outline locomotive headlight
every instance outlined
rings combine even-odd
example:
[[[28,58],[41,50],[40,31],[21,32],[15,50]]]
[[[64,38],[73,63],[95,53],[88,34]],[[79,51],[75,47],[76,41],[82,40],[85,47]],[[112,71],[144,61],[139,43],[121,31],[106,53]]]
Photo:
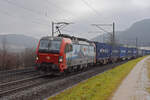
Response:
[[[40,58],[36,57],[36,61],[37,60]]]
[[[63,62],[63,56],[60,56],[59,59],[59,63]]]

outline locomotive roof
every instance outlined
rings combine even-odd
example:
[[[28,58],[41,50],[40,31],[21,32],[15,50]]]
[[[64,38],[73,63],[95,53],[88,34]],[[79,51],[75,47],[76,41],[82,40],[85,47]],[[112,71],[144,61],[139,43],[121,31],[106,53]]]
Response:
[[[76,37],[75,36],[71,36],[67,34],[59,34],[58,37],[70,38],[71,40],[76,41],[84,41],[89,43],[93,43],[93,41],[88,40],[88,39]]]
[[[61,37],[57,37],[47,36],[46,37],[42,37],[41,40],[62,40],[62,38]]]
[[[63,35],[60,35],[55,37],[49,36],[43,37],[39,40],[60,40],[60,41],[64,38],[66,38],[71,39],[73,43],[82,44],[94,45],[93,44],[94,42],[88,40],[83,38],[73,37],[75,36],[70,37],[72,36],[61,34]]]

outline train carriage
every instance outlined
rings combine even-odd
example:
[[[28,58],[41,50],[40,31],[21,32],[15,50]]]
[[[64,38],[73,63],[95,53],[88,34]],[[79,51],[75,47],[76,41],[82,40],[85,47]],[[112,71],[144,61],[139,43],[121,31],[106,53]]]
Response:
[[[115,61],[119,60],[120,54],[120,50],[118,46],[111,46],[111,57],[110,57],[112,62],[117,62]]]
[[[105,64],[109,62],[110,61],[111,51],[111,46],[105,43],[103,43],[95,42],[96,48],[96,62],[98,63]]]
[[[146,54],[146,50],[142,49],[142,56],[145,56]]]
[[[133,48],[128,48],[127,51],[127,59],[131,59],[133,54],[132,49]]]
[[[150,50],[146,50],[146,55],[149,55],[150,54]]]
[[[138,57],[140,57],[144,54],[142,54],[142,49],[138,49]]]
[[[123,46],[119,47],[120,51],[120,55],[119,58],[120,60],[124,60],[127,59],[127,52],[128,48],[126,47],[121,47]]]
[[[138,54],[138,49],[136,48],[132,48],[132,58],[137,58]]]

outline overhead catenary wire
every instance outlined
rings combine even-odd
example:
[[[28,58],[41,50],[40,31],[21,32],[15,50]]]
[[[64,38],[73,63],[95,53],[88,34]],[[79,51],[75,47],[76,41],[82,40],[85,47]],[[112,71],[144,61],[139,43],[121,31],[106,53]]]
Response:
[[[15,16],[7,12],[6,13],[3,9],[3,11],[0,11],[0,13],[8,16],[9,17],[18,18],[18,16]],[[41,25],[48,26],[49,28],[49,25],[47,24],[41,23],[37,21],[31,20],[29,20],[31,23]],[[24,21],[23,19],[22,21]]]
[[[15,13],[11,14],[10,13],[3,10],[1,11],[1,14],[5,14],[5,15],[12,16],[14,18],[16,17],[16,18],[18,17],[20,18],[25,16],[22,16],[22,13],[21,16],[14,16],[15,15]],[[39,23],[41,20],[43,25],[48,25],[49,24],[43,23],[44,20],[42,20],[38,18],[34,18],[34,20],[36,20],[37,19],[37,21],[35,21],[33,23]],[[6,3],[14,6],[13,4],[9,3],[7,1],[5,1]],[[18,8],[17,4],[15,7],[17,7]],[[35,14],[35,13],[32,13],[32,11],[31,12],[32,14]],[[23,14],[27,14],[27,13],[23,13]],[[28,17],[29,17],[29,14]],[[20,8],[20,7],[19,7]],[[6,9],[5,9],[6,10]],[[27,10],[26,11],[27,11]],[[30,16],[31,17],[31,16]],[[45,17],[45,16],[44,17]],[[23,19],[23,18],[22,18]],[[41,23],[40,24],[41,24]]]
[[[44,13],[40,12],[41,11],[36,11],[32,9],[19,4],[17,4],[9,0],[3,0],[3,1],[8,3],[9,4],[17,7],[25,10],[35,14],[39,16],[40,16],[53,19],[56,21],[58,21],[54,18],[51,17],[53,16],[47,16],[49,15],[45,16]]]
[[[53,18],[56,22],[56,19],[54,18],[51,17],[53,16],[48,16],[46,13],[46,17],[43,12],[35,10],[32,9],[27,7],[22,4],[18,4],[10,0],[2,0],[5,2],[9,4],[17,7],[25,10],[34,14],[39,15],[37,16],[42,16],[47,18],[51,18],[53,21]],[[98,15],[100,14],[97,10],[90,5],[87,1],[83,0],[82,1],[91,9]],[[39,21],[31,21],[31,23],[45,25],[46,26],[50,26],[50,25],[38,22]],[[71,14],[72,16],[71,12],[70,12],[62,7],[60,7],[56,5],[54,5],[58,8],[62,8],[58,10],[62,10]],[[49,5],[51,2],[49,0],[46,0],[50,2]],[[54,4],[53,2],[52,6]],[[6,13],[6,15],[7,15],[7,14]],[[9,15],[8,14],[8,16],[9,16]],[[73,14],[73,16],[74,16],[74,15]],[[14,16],[13,15],[13,17],[14,17]]]
[[[85,0],[80,0],[89,8],[98,16],[102,15],[92,6]]]
[[[109,32],[98,25],[97,24],[93,24],[91,25],[95,26],[101,30],[105,32],[110,34],[112,32]]]
[[[65,29],[62,29],[62,31],[73,33],[75,32]]]
[[[21,8],[25,10],[33,13],[39,15],[43,14],[42,12],[33,10],[33,9],[26,7],[20,4],[16,4],[16,3],[9,0],[2,0],[9,4],[15,6],[19,8]],[[51,18],[51,16],[48,16],[46,13],[46,16],[43,15],[43,17]],[[36,21],[32,21],[32,23],[36,23],[38,24],[40,23]],[[46,24],[45,24],[47,26],[51,26]],[[55,21],[57,21],[56,18]],[[52,20],[54,19],[53,17]],[[58,6],[57,5],[57,7],[58,7]]]
[[[58,4],[56,4],[50,0],[47,0],[48,4],[53,6],[57,9],[58,9],[60,13],[65,14],[63,13],[68,13],[68,14],[70,18],[73,17],[77,17],[77,16],[63,7],[58,6]]]
[[[9,17],[17,18],[19,17],[16,17],[8,13],[9,12],[0,11],[0,13]],[[31,21],[29,22],[37,25],[38,24],[39,25],[43,25],[49,27],[49,25],[41,23],[34,21],[29,20]],[[40,36],[44,34],[39,33],[39,37]],[[30,34],[32,33],[30,32],[25,32]],[[37,33],[37,32],[36,31],[36,33]],[[45,32],[44,31],[44,33],[45,33]],[[37,34],[36,35],[37,37]]]
[[[62,26],[62,28],[61,26],[59,30],[62,30],[63,32],[63,28],[67,27],[66,26]],[[59,32],[58,31],[58,30],[54,32],[55,33]]]
[[[40,25],[43,27],[43,24],[45,28],[45,26],[48,27],[50,26],[47,24],[41,23],[36,21],[30,20],[28,21],[26,21],[33,24]],[[15,18],[18,18],[18,16],[15,16],[7,12],[6,13],[3,9],[3,11],[0,11],[0,13],[7,16],[13,18],[11,17]],[[38,36],[40,36],[44,34],[45,33],[47,32],[38,33],[38,35],[36,31],[36,36],[40,35]],[[31,31],[27,31],[24,33],[28,33],[29,36],[33,36],[31,35],[33,32],[31,34]],[[22,21],[24,21],[23,19]]]
[[[17,18],[19,17],[16,17],[8,13],[9,12],[0,11],[0,13],[9,17]],[[29,20],[31,21],[28,22],[38,25],[36,24],[41,25],[43,25],[49,27],[49,25],[41,23],[34,21]],[[36,34],[36,36],[39,35],[40,36],[44,34],[46,32],[43,32],[43,34],[41,33]],[[33,32],[31,33],[30,31],[28,32],[24,32],[30,34],[34,33]],[[23,21],[23,20],[22,19],[22,21]],[[37,33],[37,32],[36,31],[36,33]],[[31,35],[31,36],[32,36],[33,35]]]

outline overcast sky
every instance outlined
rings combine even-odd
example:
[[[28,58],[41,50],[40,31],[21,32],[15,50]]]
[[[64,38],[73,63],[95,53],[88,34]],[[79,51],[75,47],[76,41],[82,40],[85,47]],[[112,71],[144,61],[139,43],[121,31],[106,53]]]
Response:
[[[135,22],[146,18],[150,18],[150,0],[0,0],[0,34],[23,34],[34,37],[39,38],[46,35],[51,35],[51,23],[52,21],[57,22],[73,22],[73,24],[69,24],[71,25],[65,27],[62,32],[65,33],[82,37],[91,38],[92,38],[99,34],[100,33],[92,33],[94,34],[90,33],[94,31],[100,31],[95,27],[90,25],[93,24],[109,24],[113,22],[115,22],[116,26],[116,30],[124,30],[129,27]],[[111,31],[112,27],[104,27],[106,30]]]

